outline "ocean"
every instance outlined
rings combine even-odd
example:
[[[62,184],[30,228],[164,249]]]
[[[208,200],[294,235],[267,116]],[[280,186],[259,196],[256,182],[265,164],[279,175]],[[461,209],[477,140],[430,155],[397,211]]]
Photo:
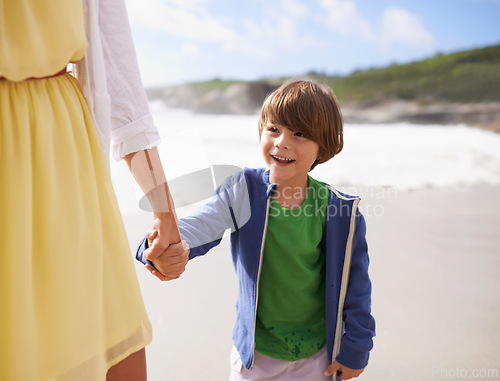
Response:
[[[410,191],[432,188],[450,188],[500,184],[500,134],[462,125],[451,126],[433,125],[414,125],[406,123],[365,125],[346,124],[344,130],[344,150],[328,162],[317,166],[311,173],[313,177],[330,184],[342,191],[352,194],[362,193],[367,189],[394,189],[400,191]],[[263,167],[264,163],[260,153],[257,127],[258,115],[212,115],[194,114],[187,110],[167,109],[161,103],[151,102],[151,109],[162,138],[159,150],[166,175],[169,180],[214,165],[230,165],[240,167]],[[124,162],[111,162],[112,179],[122,213],[132,213],[138,211],[142,192],[134,182]]]

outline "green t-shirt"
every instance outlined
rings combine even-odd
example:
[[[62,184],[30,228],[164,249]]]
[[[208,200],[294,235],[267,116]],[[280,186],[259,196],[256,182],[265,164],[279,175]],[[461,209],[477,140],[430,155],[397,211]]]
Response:
[[[326,212],[328,201],[328,188],[323,184],[309,177],[307,195],[305,200],[299,208],[291,209],[282,208],[272,197],[271,201],[259,285],[259,294],[256,325],[256,351],[272,358],[293,361],[311,356],[319,351],[324,345],[326,340],[325,327],[325,262],[321,244],[326,218]]]

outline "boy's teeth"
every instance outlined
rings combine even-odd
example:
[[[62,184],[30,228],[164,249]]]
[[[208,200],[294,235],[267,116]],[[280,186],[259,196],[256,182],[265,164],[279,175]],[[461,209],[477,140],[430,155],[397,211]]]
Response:
[[[294,160],[286,158],[285,158],[273,155],[273,157],[281,161],[285,161],[289,162]]]

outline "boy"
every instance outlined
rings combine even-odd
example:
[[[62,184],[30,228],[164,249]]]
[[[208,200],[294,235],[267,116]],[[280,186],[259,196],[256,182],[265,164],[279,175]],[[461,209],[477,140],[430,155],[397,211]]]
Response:
[[[193,215],[179,220],[180,233],[191,249],[190,258],[202,255],[219,243],[225,230],[231,228],[231,253],[239,284],[236,324],[233,333],[234,346],[231,358],[231,380],[323,380],[337,372],[341,380],[359,376],[367,364],[374,334],[374,321],[371,315],[371,285],[368,274],[368,260],[364,219],[357,209],[359,198],[344,195],[309,176],[308,172],[318,164],[325,162],[340,152],[343,146],[343,124],[338,102],[330,89],[308,80],[298,80],[284,84],[267,98],[262,108],[259,124],[260,147],[268,169],[246,169],[230,178],[217,190],[216,195]],[[153,231],[141,241],[136,258],[145,263],[152,263],[162,271],[166,266],[161,257],[148,256],[154,247],[157,232]]]

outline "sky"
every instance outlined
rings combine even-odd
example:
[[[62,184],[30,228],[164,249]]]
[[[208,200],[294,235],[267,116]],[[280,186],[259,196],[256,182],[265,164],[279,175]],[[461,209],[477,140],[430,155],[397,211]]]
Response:
[[[346,75],[354,71],[389,65],[395,63],[401,64],[434,56],[438,53],[448,53],[469,49],[500,44],[500,0],[250,0],[126,0],[142,78],[146,87],[179,84],[216,78],[223,79],[255,80],[281,76],[300,76],[312,71],[333,75]]]

